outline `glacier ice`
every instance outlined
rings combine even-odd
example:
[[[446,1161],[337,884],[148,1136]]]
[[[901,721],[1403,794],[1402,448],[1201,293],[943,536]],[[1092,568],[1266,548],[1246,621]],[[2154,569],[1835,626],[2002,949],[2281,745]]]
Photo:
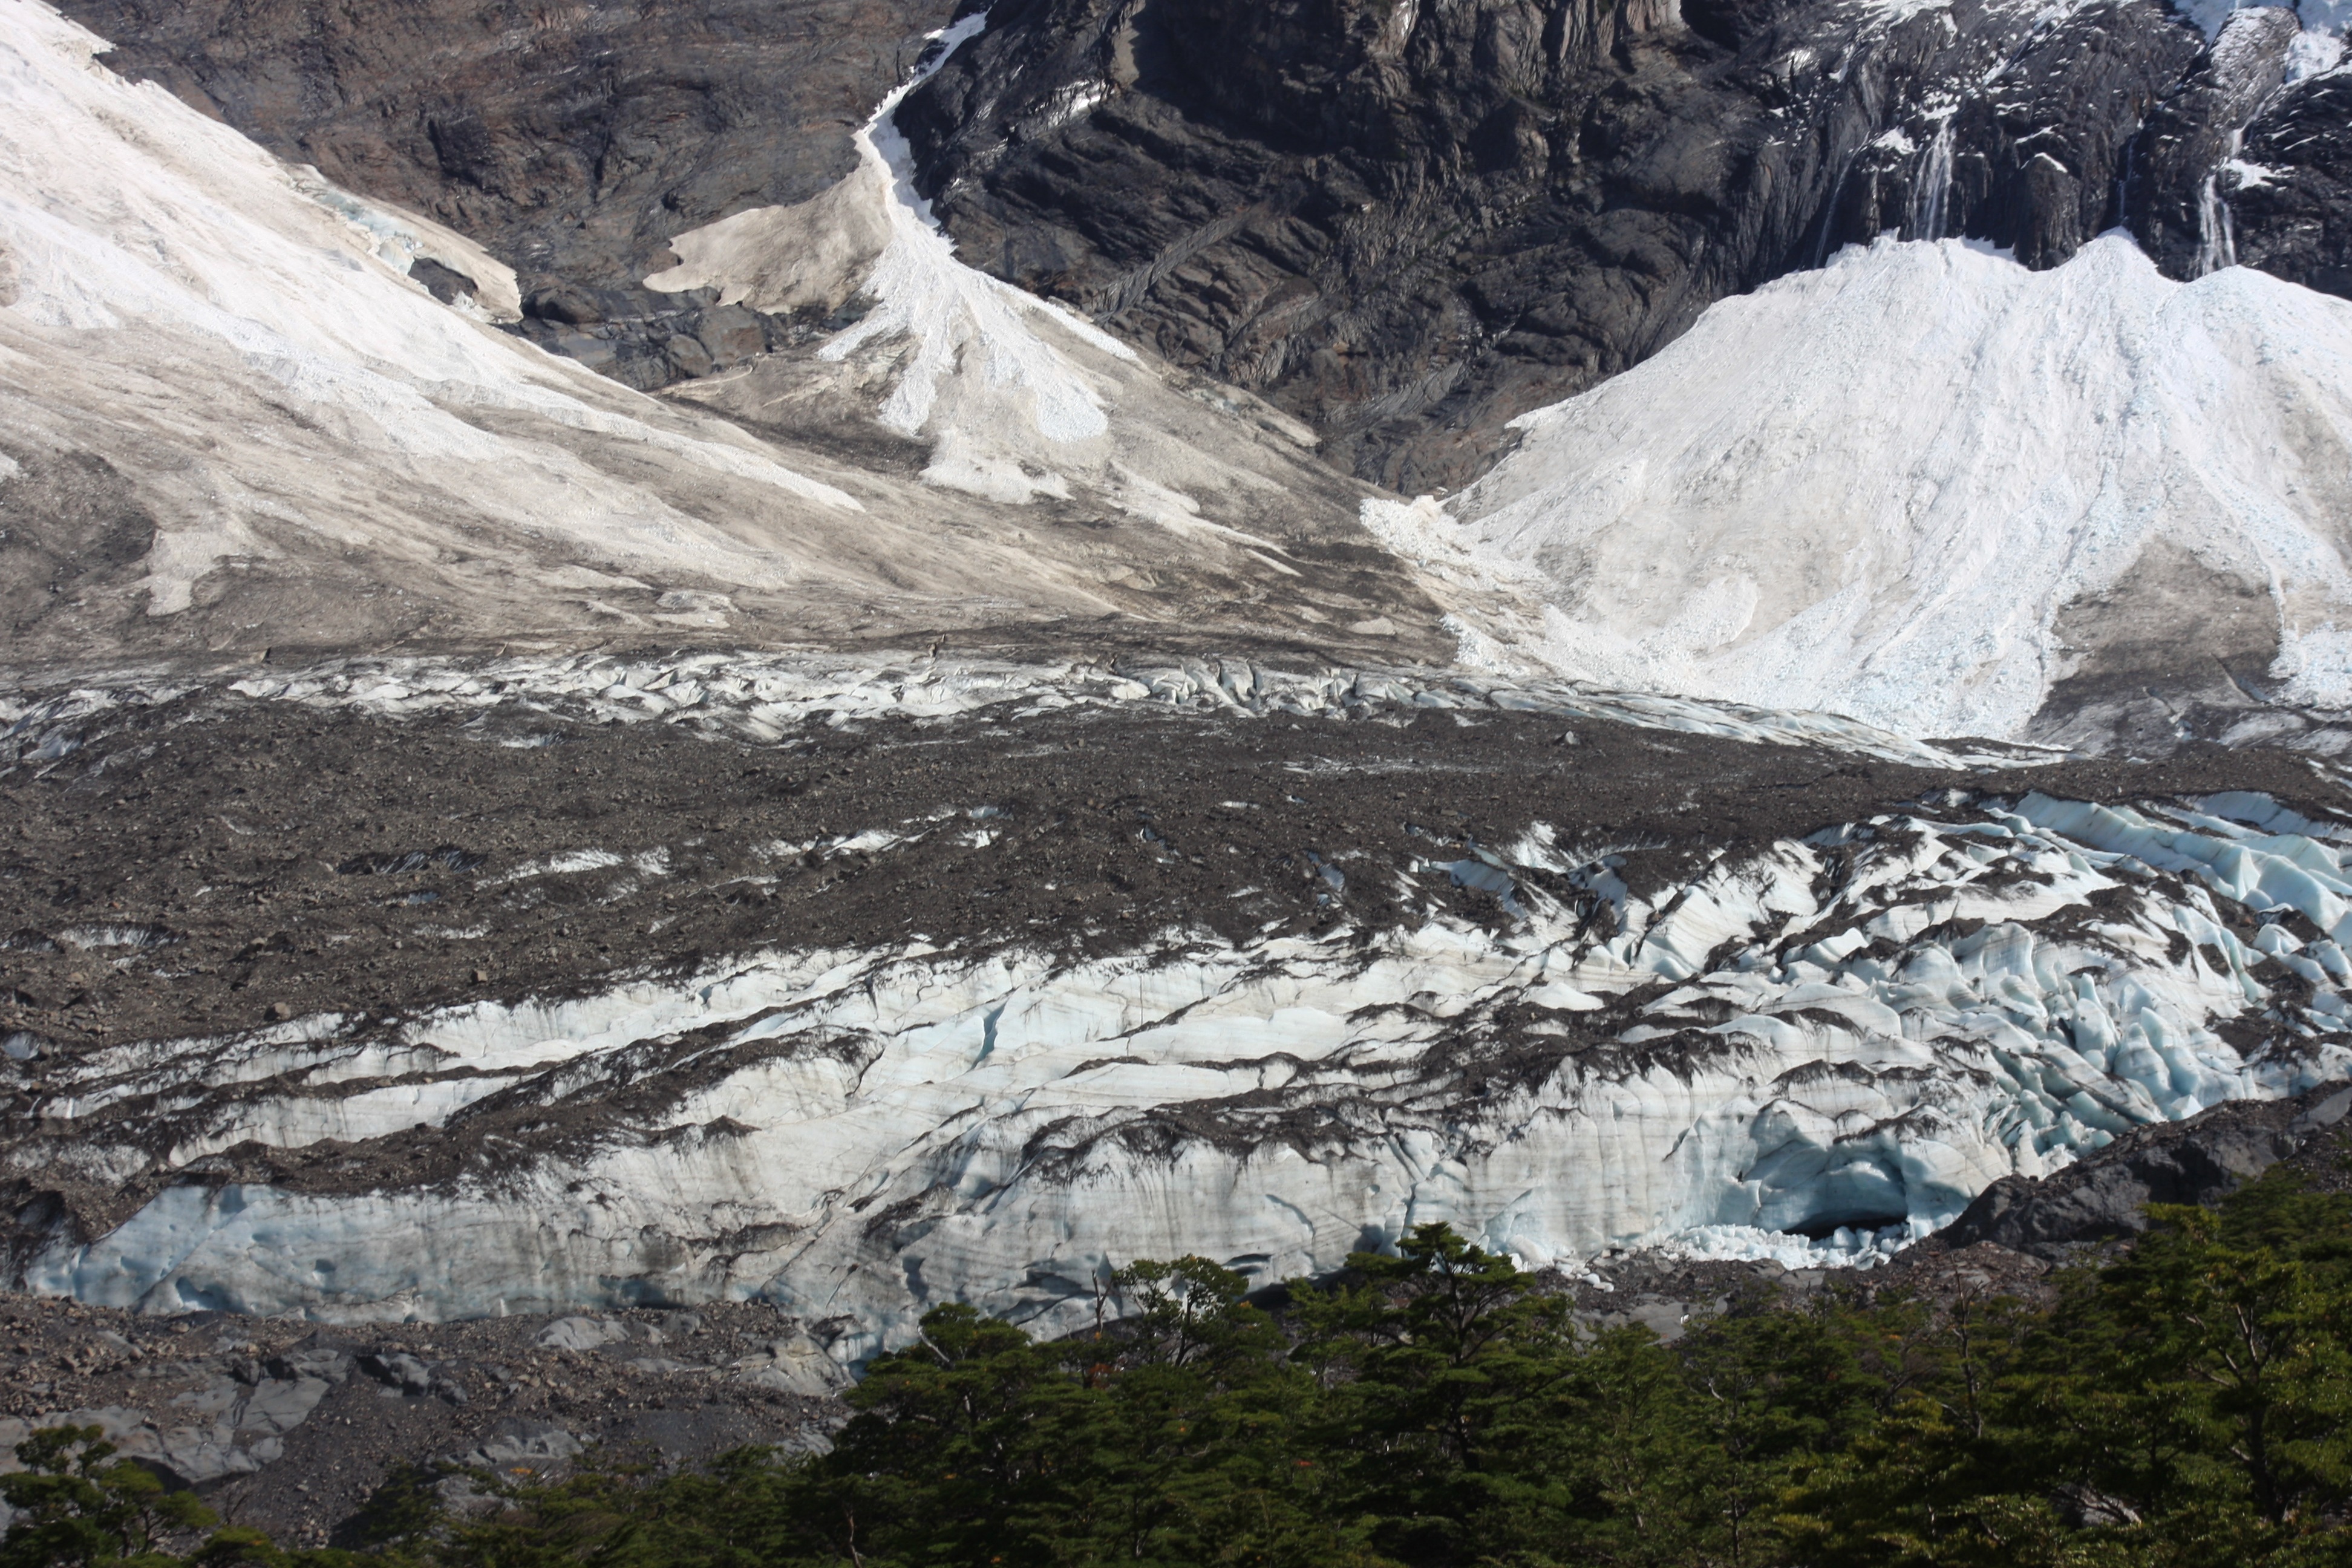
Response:
[[[123,1179],[157,1163],[185,1174],[108,1235],[58,1239],[25,1268],[30,1289],[162,1313],[212,1308],[357,1321],[759,1297],[809,1321],[854,1320],[840,1353],[869,1353],[945,1299],[1066,1327],[1087,1313],[1102,1271],[1139,1256],[1203,1252],[1262,1279],[1325,1268],[1419,1222],[1443,1219],[1531,1266],[1574,1268],[1614,1247],[1865,1263],[1943,1224],[1998,1176],[2048,1172],[2129,1129],[2238,1097],[2287,1095],[2352,1067],[2352,882],[2345,832],[2245,793],[2126,807],[2025,794],[1918,807],[1719,855],[1676,883],[1630,887],[1618,852],[1540,826],[1471,858],[1509,888],[1521,915],[1499,931],[1460,924],[1437,905],[1399,928],[1233,943],[1171,928],[1094,957],[908,942],[882,950],[752,951],[571,999],[468,1005],[400,1020],[324,1015],[232,1037],[121,1044],[58,1066],[38,1111],[60,1131],[39,1155]],[[459,1132],[490,1102],[585,1129],[542,1141],[502,1133],[446,1179],[353,1192],[208,1178],[206,1156],[242,1142],[289,1149],[430,1124]],[[1463,871],[1460,849],[1432,845],[1428,858],[1349,869],[1435,891]],[[963,831],[955,817],[864,832]]]
[[[1001,710],[1014,717],[1076,707],[1177,709],[1247,717],[1362,718],[1405,708],[1527,712],[1608,721],[1776,745],[1817,746],[1927,767],[2011,767],[2052,760],[2054,748],[1979,742],[1923,742],[1836,715],[1599,687],[1572,680],[1472,669],[1349,668],[1285,670],[1227,656],[1101,665],[1076,659],[1045,665],[959,656],[910,658],[874,653],[705,652],[663,657],[593,653],[483,658],[361,658],[238,679],[221,689],[231,698],[402,717],[512,708],[599,722],[673,724],[766,743],[791,744],[793,731],[816,721],[839,729],[894,716],[930,724]],[[194,678],[66,684],[0,678],[0,757],[47,762],[68,756],[108,716],[166,703],[205,689]],[[504,744],[530,745],[532,738],[509,736]]]

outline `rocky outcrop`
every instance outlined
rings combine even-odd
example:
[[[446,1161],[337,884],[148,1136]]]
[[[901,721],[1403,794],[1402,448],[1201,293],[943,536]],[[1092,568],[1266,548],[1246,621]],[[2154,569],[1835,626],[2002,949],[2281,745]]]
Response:
[[[2011,1175],[1992,1184],[1937,1239],[1949,1249],[1987,1242],[2046,1258],[2062,1258],[2088,1245],[2137,1236],[2147,1229],[2149,1205],[2211,1205],[2274,1165],[2304,1156],[2320,1179],[2340,1174],[2325,1152],[2343,1153],[2340,1125],[2352,1109],[2352,1088],[2339,1082],[2320,1086],[2292,1100],[2221,1105],[2187,1121],[2139,1128],[2075,1164],[2040,1180]]]
[[[2299,37],[2299,23],[2294,11],[2263,6],[2230,15],[2202,62],[2156,109],[2133,146],[2126,200],[2130,225],[2144,248],[2173,278],[2195,278],[2238,260],[2231,199],[2249,179],[2241,153],[2250,123],[2282,88],[2290,50]]]
[[[59,8],[116,45],[108,63],[131,78],[155,80],[293,163],[313,164],[336,184],[432,216],[478,239],[520,275],[527,302],[526,335],[642,388],[730,365],[765,346],[761,323],[710,310],[710,300],[657,295],[637,285],[664,264],[669,237],[750,206],[800,202],[837,181],[855,165],[852,133],[914,62],[924,35],[945,23],[951,0],[795,0],[785,5],[705,0],[696,5],[543,9],[497,0],[322,7],[285,0],[68,0]]]
[[[2231,218],[2231,237],[2237,260],[2329,293],[2352,298],[2352,74],[2332,71],[2305,79],[2276,93],[2247,126],[2243,137],[2220,173],[2221,196]]]
[[[2129,220],[2140,241],[2173,276],[2190,277],[2221,265],[2244,264],[2332,294],[2352,297],[2352,78],[2340,68],[2343,42],[2330,31],[2294,35],[2276,10],[2231,15],[2218,37],[2210,58],[2160,106],[2135,149]]]
[[[1173,358],[1259,392],[1327,432],[1336,460],[1405,490],[1457,484],[1489,461],[1509,417],[1590,387],[1671,342],[1710,302],[1891,228],[1905,237],[1979,236],[2040,267],[2062,261],[2113,219],[2117,173],[2143,117],[2201,56],[2199,33],[2152,0],[2067,9],[1963,0],[1948,6],[1493,0],[1450,6],[1351,3],[1172,5],[1164,0],[1009,0],[990,11],[990,26],[900,111],[937,208],[974,264],[1074,304]]]
[[[18,1468],[14,1447],[35,1430],[64,1425],[98,1427],[117,1450],[176,1486],[191,1486],[236,1524],[262,1528],[289,1547],[349,1543],[354,1515],[398,1465],[442,1470],[441,1496],[462,1505],[483,1473],[553,1479],[583,1462],[678,1464],[754,1443],[791,1450],[823,1445],[846,1412],[830,1395],[845,1379],[804,1326],[765,1307],[719,1303],[693,1312],[633,1311],[553,1319],[517,1315],[457,1325],[403,1325],[350,1332],[203,1312],[165,1321],[18,1296],[0,1300],[0,1471]]]

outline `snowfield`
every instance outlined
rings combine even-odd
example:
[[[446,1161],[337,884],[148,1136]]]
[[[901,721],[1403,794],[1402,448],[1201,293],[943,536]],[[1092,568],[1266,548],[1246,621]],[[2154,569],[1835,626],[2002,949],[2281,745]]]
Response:
[[[1502,634],[1516,652],[1568,675],[1616,686],[1839,712],[1906,734],[2021,736],[2060,679],[2179,654],[2201,611],[2250,597],[2273,642],[2250,671],[2277,700],[2339,708],[2352,703],[2352,593],[2342,521],[2352,512],[2352,304],[2236,267],[2181,285],[2163,279],[2126,237],[2101,237],[2063,267],[2038,273],[1965,242],[1877,243],[1710,308],[1687,334],[1648,362],[1583,395],[1521,417],[1524,444],[1448,507],[1456,572],[1529,601]],[[1472,591],[1453,600],[1466,619],[1490,596]],[[2068,626],[2067,612],[2100,609],[2096,626]]]
[[[25,658],[106,658],[121,648],[384,645],[410,636],[484,647],[538,633],[566,647],[610,637],[720,633],[756,643],[1158,611],[1161,595],[1192,619],[1195,581],[1263,585],[1234,616],[1284,632],[1370,625],[1380,638],[1433,648],[1433,615],[1399,568],[1343,572],[1288,558],[1301,541],[1360,546],[1357,486],[1314,461],[1312,432],[1154,368],[1104,333],[959,265],[884,161],[887,104],[865,139],[866,166],[820,200],[824,284],[873,302],[858,325],[808,356],[772,355],[654,399],[496,329],[520,309],[514,272],[446,228],[341,191],[186,107],[159,85],[126,82],[99,62],[106,43],[35,0],[0,0],[0,498],[10,537],[81,563],[84,617],[48,616]],[[406,274],[426,258],[474,281],[446,305]],[[913,466],[844,457],[844,435],[887,452],[919,441]],[[83,513],[121,521],[100,542],[67,534]],[[817,439],[775,412],[801,398]]]
[[[614,560],[772,584],[791,580],[794,567],[673,505],[698,485],[752,498],[766,490],[788,515],[857,512],[854,497],[779,464],[761,445],[715,421],[689,421],[489,328],[488,318],[516,311],[514,274],[448,230],[341,193],[180,103],[160,86],[125,83],[95,59],[104,43],[32,0],[0,5],[0,242],[10,263],[0,300],[0,372],[15,460],[97,448],[125,468],[164,530],[151,551],[147,612],[160,617],[188,608],[195,584],[224,557],[274,553],[262,522],[306,527],[339,542],[375,542],[397,530],[430,549],[456,516],[551,531]],[[447,309],[404,276],[415,257],[436,258],[480,280],[471,313]],[[635,449],[649,479],[632,484],[572,449],[584,439]]]

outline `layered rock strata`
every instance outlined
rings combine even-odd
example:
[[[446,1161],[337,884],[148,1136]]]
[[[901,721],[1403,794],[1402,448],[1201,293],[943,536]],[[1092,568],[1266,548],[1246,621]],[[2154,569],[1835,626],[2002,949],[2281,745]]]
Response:
[[[2036,268],[2055,265],[2118,221],[2141,226],[2176,277],[2196,274],[2164,213],[2196,215],[2239,130],[2284,78],[2300,23],[2288,10],[2252,13],[2210,44],[2197,21],[2147,0],[2052,9],[2032,4],[1675,5],[1518,0],[1447,6],[1333,4],[1182,5],[1126,0],[1017,0],[991,9],[989,32],[910,100],[901,117],[942,218],[975,264],[1073,303],[1166,354],[1259,392],[1327,432],[1339,460],[1407,492],[1458,485],[1490,461],[1510,417],[1598,384],[1671,342],[1711,302],[1879,236],[1982,238]],[[2277,199],[2307,202],[2323,189],[2281,176]],[[2302,282],[2323,277],[2310,257],[2282,268]],[[2277,164],[2332,157],[2326,138]],[[2231,187],[2263,177],[2221,171]]]

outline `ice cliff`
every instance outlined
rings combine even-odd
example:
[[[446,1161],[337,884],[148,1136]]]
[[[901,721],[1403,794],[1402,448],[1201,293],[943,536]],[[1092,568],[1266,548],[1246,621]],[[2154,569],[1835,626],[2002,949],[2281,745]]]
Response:
[[[708,957],[684,977],[621,968],[601,990],[418,1011],[310,1013],[234,1035],[122,1040],[42,1061],[37,1138],[12,1145],[21,1173],[118,1182],[164,1177],[159,1195],[104,1235],[57,1235],[23,1263],[28,1288],[161,1313],[218,1308],[341,1321],[448,1318],[642,1301],[763,1298],[829,1330],[844,1357],[867,1351],[945,1299],[1061,1323],[1084,1316],[1107,1269],[1139,1257],[1203,1252],[1265,1279],[1325,1268],[1419,1222],[1442,1218],[1531,1264],[1574,1268],[1613,1247],[1867,1260],[1944,1224],[1998,1177],[2050,1171],[2126,1130],[2237,1098],[2292,1093],[2351,1067],[2352,884],[2345,831],[2241,791],[2123,806],[2053,799],[1987,757],[1974,784],[1801,837],[1725,844],[1664,883],[1634,874],[1639,846],[1594,837],[1572,809],[1493,843],[1409,830],[1410,855],[1346,850],[1311,858],[1335,921],[1237,940],[1178,922],[1108,936],[1082,952],[1018,936],[929,936],[919,907],[896,942],[753,947]],[[930,725],[1084,701],[1138,723],[1159,703],[1244,729],[1430,714],[1448,731],[1545,701],[1522,690],[1422,689],[1361,673],[1331,701],[1236,661],[1223,670],[1113,678],[974,670],[931,691],[803,675],[805,715],[914,711]],[[244,1148],[362,1152],[424,1126],[453,1134],[457,1167],[360,1185],[222,1180],[220,1157]],[[574,853],[468,873],[492,892],[589,909],[680,874],[667,854]],[[761,851],[803,859],[1003,854],[1001,819],[981,810],[840,824],[829,838]],[[414,668],[395,679],[254,682],[262,704],[468,703],[467,682]],[[725,671],[702,669],[718,697],[670,678],[669,723],[725,695]],[[1497,919],[1465,922],[1431,892],[1454,887],[1491,899]],[[543,673],[591,706],[635,688]],[[1346,899],[1386,889],[1396,918],[1360,924]],[[1627,718],[1697,731],[1706,710],[1693,706]],[[794,719],[782,668],[762,723]]]

